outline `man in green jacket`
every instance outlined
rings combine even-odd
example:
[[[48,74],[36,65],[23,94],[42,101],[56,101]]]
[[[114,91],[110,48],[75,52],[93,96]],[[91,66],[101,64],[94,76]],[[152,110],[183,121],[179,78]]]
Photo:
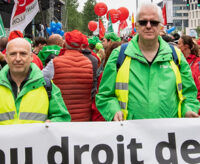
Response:
[[[176,118],[179,114],[182,117],[198,117],[197,112],[200,106],[198,101],[196,98],[197,92],[191,72],[190,68],[185,59],[178,49],[175,50],[180,54],[180,71],[178,79],[174,72],[174,64],[177,72],[179,69],[174,63],[172,57],[172,50],[170,47],[159,35],[163,21],[161,8],[154,4],[144,4],[140,9],[136,18],[136,28],[138,33],[129,43],[125,51],[126,57],[121,67],[117,71],[117,64],[120,48],[115,49],[112,53],[105,68],[101,82],[99,92],[96,96],[96,104],[99,111],[107,121],[120,121],[125,119],[130,120],[136,119],[159,118]],[[179,90],[182,97],[177,95],[177,90]],[[178,84],[177,79],[180,80]]]
[[[7,64],[0,72],[0,125],[18,124],[31,123],[56,122],[61,122],[70,121],[71,119],[63,100],[61,94],[60,90],[52,83],[51,97],[48,97],[47,91],[44,86],[46,82],[45,81],[42,73],[37,66],[33,63],[31,63],[32,59],[31,46],[29,42],[22,38],[16,38],[8,43],[6,50],[6,57],[5,57]]]
[[[61,38],[63,37],[58,34],[54,34],[50,36],[47,41],[47,45],[43,47],[41,51],[39,52],[38,56],[42,62],[44,67],[45,65],[45,61],[49,55],[53,54],[57,56],[59,55],[61,49],[62,49],[64,42],[65,41]]]

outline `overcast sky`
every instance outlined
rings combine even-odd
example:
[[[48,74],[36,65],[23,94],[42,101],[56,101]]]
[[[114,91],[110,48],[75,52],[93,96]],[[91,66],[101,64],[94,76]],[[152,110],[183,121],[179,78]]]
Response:
[[[131,14],[132,12],[136,13],[136,0],[95,0],[98,2],[103,2],[107,4],[108,8],[108,10],[111,9],[118,9],[120,7],[126,7],[129,11]],[[84,3],[88,0],[78,0],[79,4],[78,10],[81,11],[83,10]],[[151,2],[151,0],[138,0],[138,5],[140,6],[142,3],[147,2]],[[162,0],[153,0],[153,2],[159,2]]]
[[[136,13],[136,0],[96,0],[98,4],[98,2],[103,2],[107,5],[108,9],[108,10],[113,9],[117,9],[121,7],[126,7],[129,11],[129,16],[131,16],[133,12],[135,17]],[[84,3],[88,0],[78,0],[79,4],[78,11],[82,11],[83,9]],[[142,3],[147,2],[151,2],[151,0],[138,0],[138,5],[139,7]],[[118,28],[118,23],[114,23],[116,24],[113,24],[114,30],[116,33],[116,29]],[[154,0],[152,1],[156,3],[162,1],[160,0]],[[129,26],[131,26],[131,20],[127,20]]]

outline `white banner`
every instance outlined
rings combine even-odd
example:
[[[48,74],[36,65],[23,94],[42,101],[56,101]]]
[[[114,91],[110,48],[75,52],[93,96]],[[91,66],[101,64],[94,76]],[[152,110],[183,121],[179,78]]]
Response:
[[[13,8],[10,24],[10,31],[17,30],[21,31],[21,33],[32,20],[35,16],[39,10],[38,0],[14,0],[15,2],[15,4]]]
[[[152,120],[139,120],[119,122],[100,122],[60,123],[38,124],[15,125],[5,126],[0,126],[0,164],[61,164],[59,163],[66,164],[173,164],[200,163],[200,119],[154,119]]]

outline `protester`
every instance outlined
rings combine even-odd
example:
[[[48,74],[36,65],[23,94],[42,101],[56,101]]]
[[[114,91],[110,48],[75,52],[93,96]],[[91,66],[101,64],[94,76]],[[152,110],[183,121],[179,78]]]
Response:
[[[64,43],[61,35],[57,34],[53,34],[48,38],[47,42],[47,46],[44,46],[40,52],[39,52],[38,56],[42,62],[44,67],[45,65],[45,61],[47,57],[51,54],[56,54],[58,57],[58,53],[59,54],[62,47],[63,47],[63,43]]]
[[[192,37],[186,35],[182,35],[178,42],[178,46],[182,52],[191,68],[193,78],[195,82],[198,92],[197,97],[200,102],[200,64],[199,49],[197,44],[193,42],[193,41]]]
[[[51,122],[59,122],[70,121],[70,116],[64,103],[59,89],[52,83],[51,86],[52,88],[51,93],[49,98],[47,92],[44,86],[45,82],[42,73],[37,66],[33,63],[31,63],[32,59],[31,46],[25,39],[21,38],[17,38],[10,41],[7,46],[6,50],[6,54],[5,58],[8,64],[0,72],[0,114],[0,125],[14,124],[35,123],[41,123],[46,121]]]
[[[98,78],[97,89],[97,94],[99,90],[99,86],[102,78],[104,68],[110,55],[113,50],[114,49],[120,46],[121,44],[121,42],[112,42],[107,48],[104,64],[103,65],[103,70],[102,68],[101,72],[97,73],[99,74]],[[105,120],[98,110],[96,106],[96,104],[95,100],[93,100],[92,107],[92,121],[105,121]]]
[[[97,55],[101,61],[101,63],[103,63],[105,58],[105,53],[103,47],[104,46],[100,43],[97,43],[95,46],[95,50]]]
[[[8,42],[8,38],[7,37],[3,37],[1,38],[0,39],[0,71],[1,69],[1,68],[5,66],[6,65],[6,61],[5,60],[4,55],[6,48],[6,46]]]
[[[92,62],[93,70],[93,85],[91,93],[92,97],[92,99],[95,99],[96,92],[97,86],[97,75],[98,61],[96,57],[92,55],[91,51],[88,49],[88,45],[89,45],[87,37],[84,35],[82,35],[82,44],[81,51],[84,55],[84,56],[88,57],[88,59]]]
[[[101,60],[97,55],[95,49],[96,44],[99,43],[100,43],[100,41],[98,37],[96,36],[93,37],[88,39],[88,44],[89,42],[88,48],[91,52],[91,53],[98,61],[98,66],[99,68],[101,64]]]
[[[158,6],[154,4],[145,4],[142,5],[136,18],[136,28],[138,33],[129,43],[125,51],[126,57],[123,63],[117,71],[117,66],[116,66],[120,49],[119,47],[113,51],[105,67],[100,87],[99,92],[96,96],[96,104],[98,109],[106,120],[109,121],[113,120],[118,121],[125,119],[130,120],[134,119],[157,118],[171,118],[178,117],[178,113],[183,117],[198,117],[197,112],[199,108],[199,103],[196,97],[197,90],[196,89],[189,66],[183,55],[181,53],[180,73],[182,81],[183,82],[176,86],[176,77],[174,71],[171,67],[171,63],[174,63],[172,57],[172,50],[170,47],[159,35],[161,27],[161,23],[163,23],[162,12]],[[182,92],[183,98],[182,104],[180,104],[179,97],[177,93],[177,88],[179,88],[178,93]]]
[[[33,54],[34,52],[37,56],[38,54],[42,49],[43,47],[47,45],[47,42],[45,38],[43,37],[36,37],[33,44],[34,49],[33,50]]]
[[[92,99],[91,95],[93,84],[93,66],[90,60],[81,53],[81,46],[83,43],[83,34],[77,30],[72,31],[64,33],[65,39],[65,47],[66,49],[63,55],[57,57],[50,61],[43,71],[43,74],[53,80],[56,85],[61,89],[62,95],[66,105],[72,118],[72,121],[91,121],[91,109]]]
[[[112,42],[121,42],[121,40],[117,35],[116,33],[112,32],[107,34],[106,34],[102,41],[103,46],[105,50],[105,53],[107,48]]]

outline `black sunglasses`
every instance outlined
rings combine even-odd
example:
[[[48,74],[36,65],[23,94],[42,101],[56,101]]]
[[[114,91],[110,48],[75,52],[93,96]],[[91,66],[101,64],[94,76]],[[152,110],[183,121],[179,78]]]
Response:
[[[146,20],[139,20],[138,22],[140,26],[146,26],[149,21],[152,27],[153,26],[159,26],[157,25],[161,22],[154,20],[148,20],[150,21]]]

